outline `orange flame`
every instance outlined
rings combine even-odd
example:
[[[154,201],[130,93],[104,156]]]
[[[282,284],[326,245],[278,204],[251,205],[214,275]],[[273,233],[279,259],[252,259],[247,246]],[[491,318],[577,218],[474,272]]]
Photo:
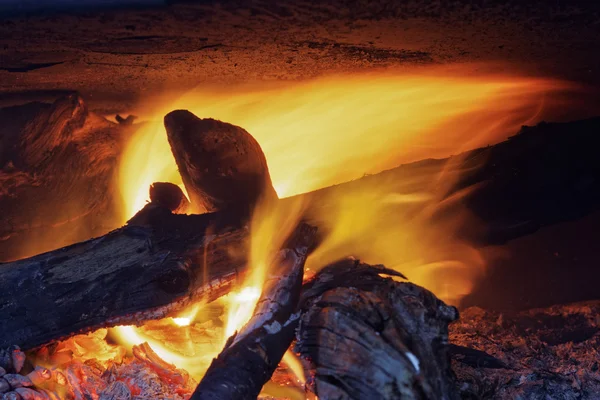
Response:
[[[495,75],[463,76],[460,68],[449,72],[437,68],[413,73],[384,73],[330,77],[263,88],[243,88],[217,91],[209,89],[190,91],[176,100],[159,104],[152,118],[132,138],[125,152],[120,170],[120,186],[123,199],[123,219],[129,218],[144,205],[151,182],[168,181],[181,185],[181,179],[170,151],[161,117],[174,109],[187,109],[199,116],[219,119],[242,126],[255,136],[265,152],[275,188],[282,198],[339,183],[415,160],[446,156],[503,139],[524,122],[536,122],[541,116],[542,99],[554,90],[567,88],[561,83],[548,80]],[[428,164],[423,164],[397,182],[384,178],[367,181],[357,189],[331,190],[318,199],[329,207],[311,207],[312,215],[329,234],[307,261],[307,269],[315,271],[338,258],[353,255],[371,263],[382,263],[406,273],[411,280],[428,288],[446,301],[455,302],[468,293],[484,266],[478,251],[448,235],[460,216],[434,222],[429,217],[440,207],[439,196],[451,174],[432,182]],[[160,340],[144,334],[147,328],[119,327],[113,331],[119,342],[128,346],[147,341],[159,356],[199,378],[208,365],[198,361],[198,353],[209,360],[219,352],[225,340],[249,319],[259,297],[271,256],[295,226],[312,196],[290,198],[278,206],[261,204],[253,216],[250,254],[251,272],[238,291],[220,299],[225,309],[224,328],[212,327],[212,347],[194,344],[175,351]],[[197,327],[195,320],[204,310],[198,305],[167,322],[192,343]],[[298,380],[304,383],[303,370],[290,353],[283,359],[296,374]]]

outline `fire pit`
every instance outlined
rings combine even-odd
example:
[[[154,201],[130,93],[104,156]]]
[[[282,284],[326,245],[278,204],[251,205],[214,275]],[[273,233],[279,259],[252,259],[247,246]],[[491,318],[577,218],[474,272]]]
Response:
[[[49,89],[43,93],[18,93],[0,83],[12,99],[0,114],[0,399],[300,399],[594,399],[600,396],[598,353],[600,331],[593,255],[579,249],[594,236],[600,199],[600,165],[596,148],[600,119],[589,89],[559,73],[535,75],[494,61],[429,65],[440,54],[337,41],[304,40],[301,46],[281,53],[303,65],[296,79],[211,81],[196,88],[182,71],[179,80],[156,73],[172,86],[141,97],[150,64],[160,61],[170,73],[188,53],[219,51],[212,62],[225,70],[237,67],[224,58],[262,60],[263,53],[237,49],[223,32],[222,42],[177,31],[190,22],[223,16],[224,32],[237,32],[235,21],[263,18],[265,32],[277,30],[275,20],[293,15],[314,33],[301,9],[322,17],[339,36],[341,28],[319,6],[255,5],[240,17],[227,6],[174,1],[162,8],[92,11],[88,14],[62,14],[33,4],[22,21],[35,21],[30,36],[47,24],[54,27],[58,42],[48,41],[49,52],[12,52],[0,75],[23,78],[15,87]],[[58,25],[89,18],[90,27],[103,20],[120,34],[105,41],[61,37]],[[129,65],[113,71],[118,89],[97,90],[108,75],[91,76],[80,64]],[[571,280],[563,270],[545,278],[543,261],[590,270]],[[150,20],[171,24],[173,34],[136,32]],[[75,83],[57,89],[55,73],[71,64]],[[512,263],[521,266],[514,283],[494,265]],[[253,33],[263,52],[274,52],[264,35]],[[144,61],[143,73],[131,73],[132,83],[122,81],[125,73]],[[23,24],[11,13],[0,30]],[[378,26],[370,23],[356,28],[365,35]],[[311,62],[313,58],[327,60],[329,70]],[[360,20],[357,6],[351,9],[353,24]],[[514,297],[518,287],[529,293]]]

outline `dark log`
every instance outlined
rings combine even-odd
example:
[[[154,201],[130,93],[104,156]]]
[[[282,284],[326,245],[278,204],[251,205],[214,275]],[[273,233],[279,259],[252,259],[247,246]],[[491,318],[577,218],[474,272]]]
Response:
[[[227,210],[249,215],[260,199],[278,199],[272,184],[265,157],[257,141],[246,131],[240,127],[212,119],[200,119],[188,111],[178,110],[165,115],[164,121],[170,145],[192,205],[195,212],[209,212],[217,210]]]
[[[300,314],[296,313],[302,287],[304,264],[308,250],[314,239],[315,230],[307,225],[300,225],[285,247],[274,260],[270,266],[261,296],[250,320],[240,331],[229,338],[223,350],[210,366],[192,397],[193,400],[256,399],[263,386],[271,377],[284,354],[291,344]]]
[[[0,260],[5,261],[46,251],[102,234],[119,225],[115,206],[114,175],[122,149],[122,141],[128,129],[89,112],[81,97],[72,95],[57,100],[54,104],[33,103],[22,106],[0,109]]]
[[[218,213],[199,215],[176,215],[163,207],[150,203],[125,226],[103,236],[30,258],[10,263],[0,264],[0,349],[15,344],[28,349],[77,333],[119,324],[139,324],[149,319],[157,319],[170,315],[193,301],[214,299],[228,292],[240,274],[246,270],[248,228],[236,226],[226,213]]]
[[[414,216],[423,213],[423,209],[434,210],[432,220],[436,222],[455,217],[467,210],[472,217],[460,219],[453,224],[454,232],[448,232],[479,246],[498,244],[533,233],[545,226],[580,218],[600,209],[600,158],[597,154],[597,134],[600,130],[600,117],[585,120],[562,123],[541,123],[532,127],[523,127],[521,131],[504,142],[459,154],[450,158],[425,160],[404,165],[359,179],[294,197],[310,197],[308,216],[311,223],[321,227],[327,225],[331,207],[335,200],[353,193],[368,193],[375,190],[384,194],[418,194],[432,200],[410,203],[404,202],[387,207],[389,214]],[[397,224],[397,219],[382,216],[382,224]]]
[[[181,189],[177,185],[166,182],[155,182],[150,187],[149,194],[151,202],[165,207],[174,213],[179,214],[184,214],[190,209],[190,203]]]
[[[303,296],[303,313],[298,331],[296,349],[309,367],[309,387],[321,399],[458,399],[453,382],[448,351],[448,324],[459,317],[456,308],[446,305],[425,289],[410,283],[398,282],[380,275],[399,276],[397,272],[378,266],[371,266],[349,259],[331,265],[325,268],[310,282],[306,284]]]

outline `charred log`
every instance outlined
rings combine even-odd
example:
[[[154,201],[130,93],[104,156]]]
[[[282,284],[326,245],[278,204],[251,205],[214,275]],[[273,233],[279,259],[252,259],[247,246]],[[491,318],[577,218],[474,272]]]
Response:
[[[226,210],[249,215],[260,198],[278,199],[272,184],[265,157],[258,143],[250,134],[240,127],[212,119],[200,119],[188,111],[178,110],[166,115],[164,121],[170,145],[192,205],[195,212]]]
[[[26,350],[75,333],[120,324],[137,324],[149,319],[162,318],[198,299],[214,299],[226,293],[246,267],[248,228],[238,226],[223,213],[196,215],[174,215],[166,208],[150,203],[125,226],[103,236],[16,262],[0,264],[0,315],[4,316],[0,329],[0,349],[15,344]]]
[[[190,208],[190,204],[187,198],[181,189],[177,185],[166,182],[155,182],[150,187],[149,194],[151,202],[163,206],[176,214],[185,214]]]
[[[291,344],[300,314],[296,313],[302,287],[304,263],[308,250],[314,239],[315,229],[302,224],[285,247],[274,260],[268,271],[268,276],[260,299],[249,322],[238,332],[229,339],[224,349],[212,363],[192,397],[193,400],[245,399],[256,399],[263,386],[271,377],[284,354]]]
[[[309,371],[312,378],[311,389],[320,399],[360,399],[391,398],[414,399],[457,399],[450,368],[450,360],[448,352],[448,324],[459,317],[456,309],[446,305],[427,290],[409,283],[398,282],[380,275],[398,276],[397,272],[378,266],[370,266],[354,260],[344,260],[323,269],[305,288],[303,299],[305,312],[301,319],[298,331],[296,349],[309,366]]]
[[[59,99],[53,104],[34,103],[0,110],[0,119],[0,211],[0,260],[14,259],[27,255],[38,253],[90,238],[116,227],[113,188],[114,174],[122,148],[121,143],[126,129],[89,112],[83,100],[77,94]]]

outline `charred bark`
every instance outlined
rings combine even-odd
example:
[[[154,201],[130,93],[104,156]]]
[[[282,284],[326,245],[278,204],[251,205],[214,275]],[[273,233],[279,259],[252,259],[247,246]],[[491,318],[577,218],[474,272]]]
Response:
[[[88,111],[82,99],[76,94],[59,99],[53,104],[34,103],[0,110],[0,236],[0,260],[4,261],[38,253],[79,241],[101,234],[117,226],[113,186],[114,174],[122,148],[122,138],[128,130]]]
[[[164,121],[170,145],[185,186],[190,196],[194,212],[210,212],[219,209],[249,215],[260,198],[278,199],[272,184],[265,157],[258,143],[250,134],[240,127],[212,119],[200,119],[188,111],[178,110],[165,115]]]
[[[448,324],[459,317],[456,309],[446,305],[427,290],[410,283],[398,282],[380,275],[400,276],[397,272],[378,266],[370,266],[354,260],[344,260],[323,269],[305,288],[303,295],[304,312],[298,328],[296,349],[309,367],[311,388],[320,399],[457,399],[452,377],[448,352]]]
[[[76,333],[119,324],[137,324],[149,319],[162,318],[198,299],[214,299],[228,292],[231,286],[246,269],[248,228],[240,227],[224,213],[197,215],[174,215],[166,208],[150,203],[124,226],[103,236],[16,262],[0,264],[0,314],[2,318],[0,329],[0,348],[16,345],[29,349]]]
[[[247,399],[256,399],[263,386],[271,377],[284,354],[291,344],[300,314],[296,313],[302,287],[304,264],[308,250],[314,239],[315,230],[307,225],[302,224],[274,260],[268,271],[268,276],[261,296],[250,320],[240,331],[230,337],[224,349],[212,363],[192,397],[193,400]]]

